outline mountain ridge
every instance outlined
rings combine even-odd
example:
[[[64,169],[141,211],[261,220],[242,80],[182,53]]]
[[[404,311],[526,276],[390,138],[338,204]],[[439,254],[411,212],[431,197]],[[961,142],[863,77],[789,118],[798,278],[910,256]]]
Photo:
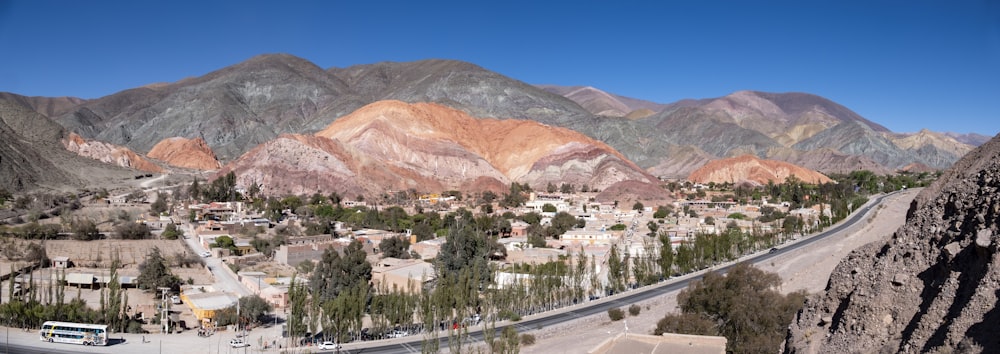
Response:
[[[545,125],[534,121],[508,119],[474,118],[462,111],[435,103],[408,103],[392,100],[374,102],[334,122],[313,136],[297,135],[283,135],[279,140],[260,145],[223,168],[219,173],[237,172],[237,179],[244,182],[269,180],[268,189],[279,185],[281,190],[308,189],[310,181],[280,181],[278,177],[255,174],[250,166],[263,170],[277,170],[267,165],[282,165],[297,176],[311,169],[324,172],[314,178],[312,188],[327,188],[332,182],[348,183],[346,189],[356,192],[374,193],[388,188],[394,190],[414,188],[420,190],[440,191],[458,188],[485,189],[501,192],[512,182],[540,185],[555,183],[585,184],[602,189],[627,180],[653,185],[657,180],[609,146],[572,130]],[[354,177],[364,175],[360,181],[344,182]]]
[[[35,99],[36,111],[49,112],[59,124],[85,138],[125,146],[139,153],[148,153],[158,143],[172,136],[203,140],[222,162],[233,161],[254,147],[285,134],[312,134],[366,105],[381,100],[397,100],[410,103],[433,102],[464,111],[474,117],[502,119],[524,119],[574,130],[606,144],[640,167],[661,175],[684,175],[708,161],[747,154],[799,164],[823,172],[848,171],[860,167],[889,172],[916,163],[935,168],[947,167],[964,147],[951,135],[939,134],[933,139],[906,138],[910,135],[897,134],[828,99],[803,92],[773,93],[754,91],[738,91],[722,97],[684,100],[652,107],[660,110],[648,116],[650,108],[637,108],[620,120],[593,114],[573,100],[467,62],[435,59],[406,62],[385,62],[324,69],[307,60],[287,54],[263,54],[201,76],[129,89],[104,97],[84,101]],[[627,106],[636,102],[586,85],[584,89]],[[973,142],[978,136],[957,136]]]

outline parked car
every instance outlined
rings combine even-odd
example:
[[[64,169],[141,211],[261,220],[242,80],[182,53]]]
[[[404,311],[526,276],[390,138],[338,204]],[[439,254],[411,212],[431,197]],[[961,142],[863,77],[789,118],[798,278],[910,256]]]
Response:
[[[250,346],[250,344],[245,342],[241,339],[232,339],[230,342],[230,346],[233,348],[237,348],[248,347]]]
[[[778,251],[778,248],[771,248],[769,251],[769,253],[774,253]]]
[[[463,320],[463,324],[468,325],[476,325],[480,323],[481,321],[481,317],[479,314],[475,314],[469,317],[468,317]]]
[[[333,349],[341,349],[340,345],[329,341],[326,341],[319,344],[318,348],[322,350]]]
[[[181,304],[181,300],[179,296],[175,295],[174,295],[170,297],[172,304]]]
[[[405,331],[401,330],[392,330],[394,331],[390,331],[387,335],[388,338],[401,338],[409,335],[409,333]]]
[[[211,252],[207,251],[203,251],[205,252],[201,252],[200,255],[202,257],[211,257]]]

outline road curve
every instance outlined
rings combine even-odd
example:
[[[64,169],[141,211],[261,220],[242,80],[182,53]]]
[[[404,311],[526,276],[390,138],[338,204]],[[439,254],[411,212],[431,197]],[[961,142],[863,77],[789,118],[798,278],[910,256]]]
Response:
[[[725,273],[738,262],[729,263],[676,278],[663,283],[652,285],[587,303],[572,306],[567,309],[555,310],[527,320],[512,323],[498,324],[496,330],[498,334],[507,326],[514,326],[520,334],[538,328],[542,328],[604,312],[612,308],[618,308],[676,291],[687,287],[691,281],[700,279],[709,270]],[[879,196],[846,219],[823,232],[807,237],[788,245],[779,247],[774,253],[765,251],[756,255],[739,258],[739,262],[749,261],[757,264],[765,262],[784,253],[808,246],[817,241],[837,234],[865,219],[871,210],[881,204],[885,198],[897,192]],[[392,340],[350,344],[345,344],[346,350],[341,350],[341,353],[375,353],[380,354],[403,353],[419,353],[424,341],[422,336],[409,336],[406,341]],[[469,332],[467,345],[484,340],[482,330]],[[448,339],[445,333],[445,337],[439,339],[441,349],[448,349]]]

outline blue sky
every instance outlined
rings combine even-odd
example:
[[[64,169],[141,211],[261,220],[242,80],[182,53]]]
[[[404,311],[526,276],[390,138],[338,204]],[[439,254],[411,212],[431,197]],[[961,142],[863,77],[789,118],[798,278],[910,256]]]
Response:
[[[897,132],[910,132],[925,129],[994,135],[1000,132],[1000,6],[997,1],[618,1],[612,2],[556,1],[425,2],[415,1],[40,1],[0,0],[0,90],[31,96],[69,96],[95,98],[137,86],[199,76],[263,53],[290,53],[326,68],[378,62],[444,58],[468,61],[531,84],[590,85],[613,93],[665,103],[685,98],[719,97],[738,90],[812,93],[827,97]]]

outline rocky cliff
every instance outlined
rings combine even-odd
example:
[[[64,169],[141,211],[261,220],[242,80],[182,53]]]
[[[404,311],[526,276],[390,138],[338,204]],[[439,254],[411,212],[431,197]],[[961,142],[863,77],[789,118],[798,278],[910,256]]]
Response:
[[[1000,325],[1000,224],[1000,135],[966,155],[933,184],[916,197],[908,211],[906,223],[885,241],[872,243],[853,252],[841,262],[832,274],[825,292],[809,298],[789,329],[786,353],[834,352],[851,353],[926,352],[1000,352],[1000,337],[995,334]]]
[[[185,168],[201,170],[215,170],[220,168],[221,164],[217,159],[214,153],[203,139],[200,138],[188,139],[180,137],[171,137],[163,140],[156,144],[146,156],[163,161],[170,165]]]
[[[698,183],[724,183],[728,182],[733,183],[749,182],[759,185],[765,185],[770,181],[776,184],[783,183],[788,177],[793,176],[804,182],[814,184],[828,183],[833,180],[822,174],[787,162],[761,159],[751,155],[743,155],[738,157],[715,160],[708,163],[693,172],[687,179]]]
[[[87,140],[74,133],[70,133],[63,141],[63,145],[67,150],[82,156],[117,166],[149,172],[162,173],[163,169],[136,153],[125,147],[103,142],[91,140]]]

